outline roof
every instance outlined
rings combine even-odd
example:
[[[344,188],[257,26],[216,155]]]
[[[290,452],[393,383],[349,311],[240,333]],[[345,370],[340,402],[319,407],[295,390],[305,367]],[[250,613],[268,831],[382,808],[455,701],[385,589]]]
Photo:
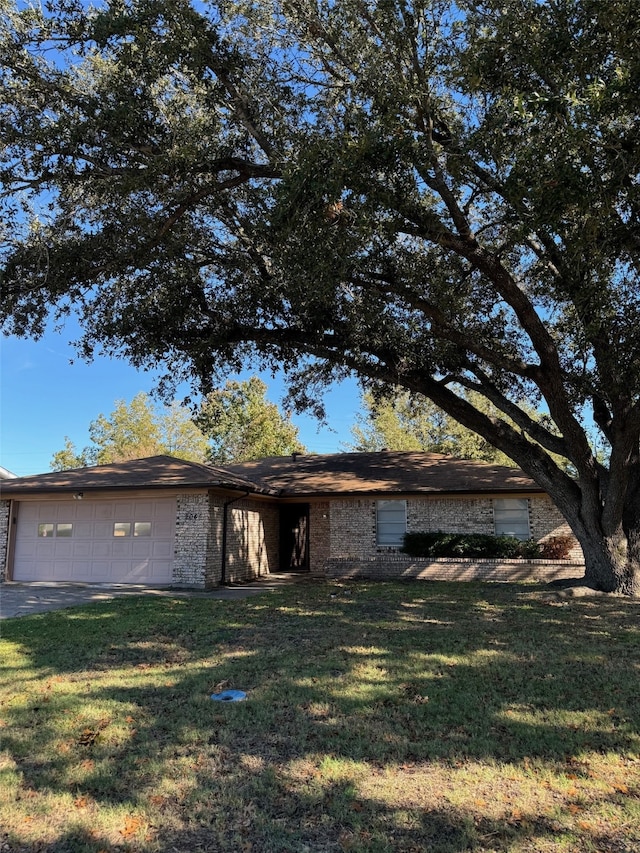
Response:
[[[280,497],[303,497],[366,494],[428,494],[523,493],[544,491],[519,469],[428,453],[383,451],[375,453],[344,453],[325,455],[298,455],[270,458],[222,467],[209,466],[165,456],[159,456],[106,465],[43,474],[1,481],[0,492],[3,496],[48,493],[66,493],[82,491],[185,488],[190,487],[217,488]]]
[[[5,468],[0,465],[0,479],[16,479],[17,475]]]
[[[104,465],[80,468],[13,479],[0,483],[0,494],[9,496],[15,493],[73,492],[99,490],[161,489],[181,487],[206,487],[214,485],[227,488],[260,491],[259,487],[223,469],[191,462],[164,455]]]
[[[435,493],[522,492],[543,491],[534,481],[517,468],[489,464],[474,460],[465,460],[444,455],[419,452],[382,451],[369,453],[343,453],[327,455],[300,455],[270,458],[226,466],[227,471],[277,491],[280,496],[308,496],[377,493]]]

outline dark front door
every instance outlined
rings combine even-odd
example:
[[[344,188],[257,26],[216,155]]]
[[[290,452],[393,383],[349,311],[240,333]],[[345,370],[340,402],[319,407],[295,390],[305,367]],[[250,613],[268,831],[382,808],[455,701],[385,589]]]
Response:
[[[309,527],[309,504],[303,504],[281,505],[280,512],[280,571],[309,571],[308,531]]]

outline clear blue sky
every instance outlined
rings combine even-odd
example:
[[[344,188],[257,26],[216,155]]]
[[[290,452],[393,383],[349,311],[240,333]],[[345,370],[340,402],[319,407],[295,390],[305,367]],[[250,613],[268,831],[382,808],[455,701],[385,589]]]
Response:
[[[154,374],[138,371],[122,361],[97,357],[90,365],[74,359],[75,353],[66,341],[74,337],[72,329],[62,334],[50,333],[38,342],[8,337],[0,341],[0,465],[21,477],[50,470],[52,454],[63,448],[65,436],[69,436],[79,450],[89,444],[88,424],[100,414],[110,415],[118,398],[129,402],[139,391],[150,392],[154,384]],[[337,452],[344,449],[343,443],[351,440],[350,430],[360,406],[359,390],[355,381],[335,386],[326,396],[329,427],[321,427],[313,417],[294,415],[292,419],[299,429],[300,439],[310,451],[321,453]],[[268,386],[267,397],[280,405],[285,392],[282,379],[261,375]]]

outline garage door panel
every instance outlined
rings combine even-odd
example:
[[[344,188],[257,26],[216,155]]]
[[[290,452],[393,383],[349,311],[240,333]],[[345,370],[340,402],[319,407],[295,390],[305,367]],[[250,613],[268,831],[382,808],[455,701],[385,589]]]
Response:
[[[151,542],[152,550],[152,556],[155,558],[170,558],[173,554],[173,546],[172,542],[156,541]]]
[[[96,519],[110,519],[114,517],[115,508],[112,503],[100,502],[94,505],[94,511]]]
[[[92,543],[89,541],[77,541],[73,543],[73,555],[72,553],[73,559],[90,558],[92,554]]]
[[[91,539],[94,535],[94,523],[90,521],[81,521],[74,524],[74,537],[77,539]]]
[[[137,559],[149,557],[152,553],[152,541],[149,539],[142,540],[138,539],[134,539],[131,544],[131,556]]]
[[[118,538],[114,538],[111,550],[112,555],[117,558],[125,558],[130,559],[132,550],[130,541],[123,540]]]
[[[93,530],[92,537],[101,540],[111,539],[113,532],[113,522],[108,522],[98,521],[93,526]]]
[[[23,503],[19,506],[13,576],[15,580],[62,580],[113,583],[170,583],[173,558],[176,499],[91,501],[86,499],[82,501],[40,502]],[[117,521],[125,524],[126,535],[114,536],[114,525]],[[48,536],[38,536],[38,527],[43,524],[53,525],[46,529]],[[136,530],[151,534],[134,536]]]
[[[92,502],[84,501],[77,501],[76,514],[76,520],[80,522],[85,521],[93,521],[95,517],[95,506]]]

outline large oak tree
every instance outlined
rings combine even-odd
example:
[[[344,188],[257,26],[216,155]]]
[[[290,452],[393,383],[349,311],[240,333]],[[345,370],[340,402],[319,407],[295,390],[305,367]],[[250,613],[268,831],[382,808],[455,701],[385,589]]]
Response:
[[[4,0],[0,40],[3,299],[1,310],[8,333],[37,336],[51,313],[79,312],[85,332],[78,349],[88,358],[96,346],[143,366],[164,364],[173,379],[190,378],[204,393],[228,366],[238,368],[249,359],[287,369],[299,405],[316,403],[318,386],[349,372],[373,386],[397,386],[424,396],[508,455],[546,489],[571,526],[586,555],[586,582],[602,589],[637,593],[640,587],[640,354],[638,274],[640,263],[640,34],[637,0],[283,0],[279,3],[116,0],[88,11],[81,0],[59,0],[18,11]],[[606,463],[596,457],[585,425],[593,421],[608,443]],[[504,418],[473,406],[470,391],[485,398]],[[549,411],[547,423],[529,415],[535,408]]]

